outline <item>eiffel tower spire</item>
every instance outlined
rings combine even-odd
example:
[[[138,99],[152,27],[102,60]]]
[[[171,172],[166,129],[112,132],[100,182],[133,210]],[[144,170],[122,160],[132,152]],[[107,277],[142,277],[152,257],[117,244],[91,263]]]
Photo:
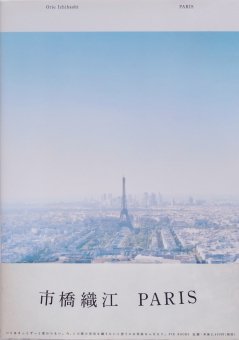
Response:
[[[122,204],[120,216],[120,224],[123,226],[129,226],[127,227],[132,228],[132,226],[131,221],[129,216],[127,207],[126,192],[126,180],[124,176],[122,179]]]

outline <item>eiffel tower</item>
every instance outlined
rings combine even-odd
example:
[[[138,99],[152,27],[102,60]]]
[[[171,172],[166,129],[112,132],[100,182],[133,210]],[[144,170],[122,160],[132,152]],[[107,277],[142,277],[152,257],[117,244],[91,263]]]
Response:
[[[132,226],[130,218],[128,213],[126,197],[126,180],[124,176],[122,179],[122,206],[120,216],[120,225],[123,226],[130,227],[128,228],[132,229]]]

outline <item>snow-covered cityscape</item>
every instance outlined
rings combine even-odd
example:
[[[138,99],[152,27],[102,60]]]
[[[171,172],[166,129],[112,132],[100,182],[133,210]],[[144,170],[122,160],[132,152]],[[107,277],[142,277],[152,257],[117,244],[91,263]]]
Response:
[[[122,263],[239,263],[239,203],[231,203],[195,200],[191,196],[185,201],[165,201],[160,194],[150,193],[145,193],[140,197],[127,196],[127,206],[124,187],[122,197],[115,197],[111,194],[105,194],[99,199],[90,199],[75,203],[63,203],[43,205],[27,205],[19,207],[10,207],[4,210],[3,216],[2,253],[2,262],[19,263],[59,262],[64,263],[103,263],[107,262]]]

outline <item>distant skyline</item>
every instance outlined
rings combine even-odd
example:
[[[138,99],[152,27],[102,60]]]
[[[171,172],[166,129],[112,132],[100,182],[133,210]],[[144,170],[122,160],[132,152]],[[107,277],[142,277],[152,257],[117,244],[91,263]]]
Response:
[[[139,194],[145,192],[160,192],[164,195],[221,196],[239,197],[239,32],[189,32],[103,33],[2,33],[2,122],[1,126],[2,182],[2,202],[30,202],[75,201],[85,196],[96,196],[106,192],[121,195],[121,176],[127,177],[127,194]]]

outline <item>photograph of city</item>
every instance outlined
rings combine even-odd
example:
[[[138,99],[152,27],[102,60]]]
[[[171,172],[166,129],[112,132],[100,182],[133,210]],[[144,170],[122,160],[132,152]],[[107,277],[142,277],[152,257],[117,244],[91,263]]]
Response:
[[[2,238],[1,259],[2,263],[58,263],[101,264],[105,263],[210,264],[239,263],[239,89],[239,32],[81,32],[77,33],[2,33],[2,56],[1,179],[1,218]]]

